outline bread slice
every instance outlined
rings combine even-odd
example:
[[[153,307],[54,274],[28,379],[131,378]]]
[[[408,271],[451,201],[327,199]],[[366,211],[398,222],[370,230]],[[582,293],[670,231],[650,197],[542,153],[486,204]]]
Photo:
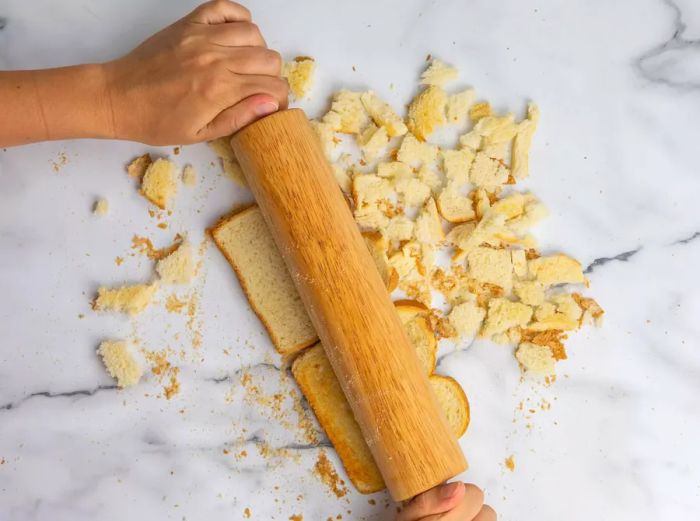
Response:
[[[430,375],[429,380],[432,388],[454,434],[459,438],[466,432],[470,421],[470,411],[468,399],[462,388],[457,381],[448,376],[438,375]]]
[[[245,210],[223,219],[210,230],[211,236],[234,270],[252,308],[267,330],[277,351],[282,354],[290,354],[309,346],[317,342],[317,336],[296,289],[258,207],[252,206]]]
[[[309,403],[319,422],[333,444],[344,466],[349,478],[360,493],[367,494],[382,490],[385,485],[345,396],[321,345],[321,343],[299,354],[292,366],[292,372],[299,386]]]
[[[308,401],[320,424],[333,444],[345,468],[349,478],[358,491],[365,494],[376,492],[384,488],[384,482],[344,394],[321,345],[321,343],[301,353],[295,360],[292,366],[292,372],[300,388]],[[444,376],[433,375],[429,377],[430,383],[454,433],[459,437],[466,431],[469,421],[469,403],[462,389],[454,379]]]

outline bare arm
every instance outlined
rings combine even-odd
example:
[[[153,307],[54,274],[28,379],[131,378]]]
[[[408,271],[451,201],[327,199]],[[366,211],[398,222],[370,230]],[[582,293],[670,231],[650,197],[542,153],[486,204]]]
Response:
[[[126,56],[104,64],[82,65],[45,70],[0,72],[0,146],[9,146],[47,140],[82,138],[124,139],[159,145],[193,143],[226,135],[262,116],[287,106],[287,83],[280,78],[281,60],[279,54],[268,49],[248,10],[228,0],[214,0],[202,5],[185,17],[151,37]]]

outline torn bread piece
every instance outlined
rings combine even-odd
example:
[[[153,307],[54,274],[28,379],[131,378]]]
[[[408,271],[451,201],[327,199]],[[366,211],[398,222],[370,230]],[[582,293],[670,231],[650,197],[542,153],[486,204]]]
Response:
[[[416,315],[403,323],[404,329],[408,337],[415,349],[421,366],[428,375],[432,374],[436,366],[437,342],[434,334],[426,318],[420,315]]]
[[[466,89],[466,90],[448,96],[446,105],[447,119],[448,123],[461,123],[467,120],[469,113],[469,109],[473,103],[475,94],[474,89]]]
[[[488,102],[479,102],[472,105],[469,110],[469,117],[473,123],[477,123],[481,119],[485,117],[491,116],[493,114],[491,106]]]
[[[404,215],[398,215],[389,219],[388,223],[379,230],[388,242],[398,243],[405,241],[409,241],[413,238],[414,232],[414,222]]]
[[[210,230],[213,240],[234,270],[251,307],[266,328],[277,351],[284,355],[291,354],[317,342],[317,335],[306,312],[292,279],[257,206],[253,206],[222,220]]]
[[[518,347],[515,353],[515,356],[525,373],[536,376],[552,376],[555,372],[555,365],[556,361],[549,347],[543,346],[528,342],[522,342]]]
[[[417,178],[412,177],[410,178],[399,178],[395,180],[393,184],[399,197],[399,201],[405,206],[412,207],[422,206],[431,195],[432,191],[430,187]]]
[[[357,140],[363,155],[364,160],[368,163],[370,163],[374,161],[383,154],[389,142],[389,137],[386,128],[382,127],[378,127],[371,122],[360,135]]]
[[[387,250],[388,247],[386,239],[379,232],[363,232],[362,235],[371,254],[388,292],[392,292],[398,285],[398,275],[395,269],[389,265]]]
[[[174,163],[164,158],[158,158],[156,161],[150,164],[143,175],[140,192],[145,197],[152,203],[162,209],[167,209],[177,192],[177,188]]]
[[[368,205],[372,205],[384,200],[389,199],[394,193],[390,182],[385,178],[380,177],[374,174],[361,174],[353,177],[352,184],[352,194],[356,209],[360,209]]]
[[[392,161],[388,162],[382,162],[377,165],[377,176],[394,180],[403,179],[409,179],[413,177],[413,170],[408,164],[398,161]]]
[[[115,288],[98,287],[98,295],[93,304],[93,309],[100,311],[105,311],[124,312],[131,315],[135,315],[141,312],[150,304],[158,286],[157,282],[153,282],[149,284],[140,284],[123,286]]]
[[[513,142],[511,156],[511,164],[512,174],[515,179],[523,179],[527,177],[529,173],[529,151],[534,133],[538,124],[540,116],[540,111],[536,104],[529,102],[527,112],[527,118],[519,123]]]
[[[188,241],[184,241],[171,253],[156,263],[156,270],[162,282],[174,284],[186,284],[191,282],[195,276],[196,268],[196,263],[194,259],[193,249],[191,245]]]
[[[362,92],[355,92],[347,90],[341,90],[335,94],[332,101],[330,111],[322,119],[322,121],[331,125],[334,131],[349,134],[359,134],[368,125],[370,118],[361,100]]]
[[[412,133],[407,133],[404,137],[399,148],[397,155],[397,160],[411,166],[418,166],[432,163],[437,159],[438,153],[438,147],[432,144],[419,141]]]
[[[185,186],[192,187],[196,186],[197,178],[197,174],[193,166],[187,163],[183,170],[182,177],[182,181]]]
[[[514,293],[523,303],[534,307],[541,305],[544,301],[545,296],[544,287],[541,283],[535,280],[517,281],[514,286]]]
[[[332,163],[331,167],[334,177],[342,191],[347,194],[351,193],[352,185],[352,176],[349,170],[342,166],[336,163]]]
[[[444,149],[439,152],[442,158],[443,169],[448,182],[452,182],[461,185],[468,183],[471,166],[476,155],[470,150],[465,148],[456,150]]]
[[[444,219],[452,223],[462,223],[474,219],[475,215],[473,208],[472,200],[467,196],[462,194],[454,183],[448,183],[440,193],[437,200],[437,207],[440,214]]]
[[[318,138],[325,156],[329,160],[331,160],[333,152],[337,145],[334,128],[334,126],[327,123],[314,120],[310,120],[310,123],[314,131]]]
[[[108,200],[103,198],[99,198],[96,202],[93,209],[93,214],[102,217],[108,214],[110,209],[110,205]]]
[[[470,299],[454,306],[450,312],[448,318],[451,324],[455,329],[460,338],[470,338],[475,336],[481,328],[486,312],[482,307],[478,306],[475,299]]]
[[[512,328],[517,327],[523,327],[527,325],[531,318],[534,310],[529,306],[518,302],[513,302],[504,298],[493,298],[488,303],[488,311],[483,329],[481,335],[487,338],[497,334],[503,333]]]
[[[283,63],[281,74],[282,78],[286,79],[289,85],[290,90],[295,98],[299,99],[305,97],[313,85],[313,81],[315,69],[315,62],[312,57],[304,56],[297,56],[291,61]]]
[[[528,261],[529,272],[541,283],[547,286],[551,285],[569,283],[585,283],[586,279],[583,273],[581,264],[576,260],[564,254],[554,255],[536,258]]]
[[[469,178],[472,183],[476,186],[491,192],[507,181],[509,172],[507,168],[499,161],[491,158],[484,152],[481,151],[476,153],[470,171]]]
[[[459,74],[457,69],[448,65],[437,59],[433,59],[430,64],[430,65],[421,75],[421,84],[431,86],[442,86],[445,84],[458,78]]]
[[[147,153],[136,158],[128,164],[127,168],[127,172],[130,177],[134,178],[141,179],[149,166],[152,162],[151,155]]]
[[[214,152],[221,161],[222,168],[225,175],[238,184],[242,186],[247,186],[247,183],[230,144],[231,136],[224,136],[208,142],[206,143]]]
[[[449,426],[454,435],[459,438],[465,434],[470,422],[470,409],[467,397],[463,389],[456,380],[449,376],[437,375],[433,374],[428,378],[432,389],[442,410],[445,414]]]
[[[427,165],[423,164],[418,170],[416,174],[418,178],[425,184],[429,186],[434,193],[436,193],[440,191],[443,185],[443,180],[437,171],[431,168]]]
[[[124,341],[114,341],[106,340],[101,343],[97,351],[101,358],[107,371],[117,382],[118,388],[126,388],[138,384],[143,374],[143,368],[135,347],[132,342]]]
[[[425,141],[430,134],[434,131],[436,127],[446,123],[445,109],[447,100],[447,95],[441,87],[434,85],[429,86],[415,97],[410,104],[408,110],[408,128],[419,140]]]
[[[415,225],[415,236],[417,241],[422,244],[435,245],[441,243],[445,238],[441,220],[437,208],[434,198],[429,196],[416,218]]]
[[[360,98],[367,112],[377,126],[386,128],[389,137],[403,136],[407,131],[407,128],[403,120],[387,103],[382,100],[372,91],[368,91],[361,94]]]
[[[513,269],[510,251],[503,249],[497,249],[479,246],[470,251],[467,255],[468,271],[469,275],[478,281],[497,285],[503,289],[507,295],[511,292],[513,281]]]

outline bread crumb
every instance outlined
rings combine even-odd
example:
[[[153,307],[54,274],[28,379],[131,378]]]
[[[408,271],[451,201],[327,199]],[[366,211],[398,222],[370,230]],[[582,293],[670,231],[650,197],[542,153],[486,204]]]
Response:
[[[388,134],[386,128],[377,126],[370,123],[358,138],[358,143],[360,146],[365,161],[369,163],[377,159],[383,152],[388,144],[389,140]]]
[[[117,380],[118,387],[123,388],[135,385],[139,382],[143,372],[143,370],[134,352],[135,348],[130,342],[124,341],[103,341],[100,345],[97,352],[101,357],[106,368],[110,375]]]
[[[512,174],[516,180],[523,179],[527,177],[529,173],[529,151],[534,133],[538,124],[540,116],[540,111],[536,104],[530,102],[528,105],[527,118],[518,125],[516,134],[512,146],[511,160]]]
[[[475,299],[454,306],[448,316],[450,322],[457,332],[460,337],[473,337],[480,329],[486,313],[482,307],[478,306]]]
[[[514,457],[515,456],[511,455],[505,459],[504,463],[507,469],[512,472],[515,470],[515,464]]]
[[[440,87],[436,85],[431,85],[424,90],[415,97],[409,106],[408,111],[408,128],[417,138],[423,141],[433,132],[436,126],[446,123],[445,109],[447,101],[447,96],[444,90]]]
[[[109,201],[103,198],[99,198],[96,202],[94,206],[93,213],[98,216],[105,216],[109,213],[110,207]]]
[[[494,284],[502,288],[506,293],[510,293],[512,286],[512,273],[513,271],[510,252],[504,249],[496,249],[484,247],[477,247],[467,254],[468,269],[471,277],[480,282],[484,282]]]
[[[481,119],[492,115],[492,110],[490,104],[487,102],[480,102],[471,106],[469,112],[469,116],[472,122],[476,123]]]
[[[248,507],[246,507],[243,512],[244,518],[250,518],[251,516],[251,509]]]
[[[190,283],[195,276],[196,264],[193,255],[193,250],[191,245],[187,240],[178,246],[176,250],[157,262],[156,270],[162,281],[166,283],[179,284],[183,284]]]
[[[332,463],[328,458],[324,450],[320,450],[314,468],[314,472],[329,489],[334,493],[338,499],[347,495],[348,491],[344,480],[340,478]]]
[[[148,284],[139,284],[114,288],[99,287],[98,291],[98,295],[94,303],[93,308],[99,311],[106,311],[125,312],[131,315],[137,314],[141,312],[150,304],[158,286],[156,282]]]
[[[182,175],[182,181],[185,186],[192,187],[196,185],[197,179],[197,174],[193,166],[188,164],[184,167]]]
[[[168,312],[175,313],[181,313],[184,308],[187,304],[187,302],[179,299],[176,294],[171,294],[166,298],[165,307]]]
[[[421,75],[421,85],[441,86],[458,78],[458,70],[449,66],[437,59],[433,59],[429,67]]]
[[[446,220],[452,223],[463,223],[472,219],[475,217],[471,199],[461,193],[458,188],[454,183],[449,183],[440,193],[437,200],[437,207],[442,217]]]
[[[281,76],[287,80],[291,91],[295,98],[299,99],[305,97],[312,87],[313,83],[315,68],[315,63],[314,59],[306,56],[297,56],[292,61],[283,63]]]
[[[436,145],[431,144],[419,141],[411,132],[404,136],[396,157],[399,161],[412,166],[430,164],[436,160],[438,153],[438,149]]]
[[[473,89],[467,89],[458,93],[448,96],[446,105],[447,119],[449,123],[460,123],[466,120],[469,114],[469,109],[473,103],[475,93]]]
[[[177,190],[174,171],[175,167],[174,163],[164,158],[158,158],[156,161],[150,164],[143,175],[141,187],[141,193],[152,203],[162,209],[166,209],[175,195]]]
[[[524,327],[530,321],[533,311],[531,307],[518,302],[512,302],[504,298],[493,298],[488,303],[488,311],[485,323],[481,335],[487,338],[497,334],[502,333],[511,328],[516,327]]]
[[[352,134],[359,134],[367,125],[370,119],[361,100],[362,93],[345,90],[341,90],[334,95],[332,102],[330,111],[323,117],[322,121],[331,125],[333,130],[338,132]]]
[[[586,280],[582,270],[581,264],[576,260],[564,254],[550,255],[552,256],[541,257],[529,261],[528,266],[530,273],[540,282],[545,285],[550,285],[568,283],[584,283]]]
[[[549,376],[554,374],[555,370],[555,360],[550,349],[544,346],[537,345],[529,342],[523,342],[517,348],[515,355],[522,368],[525,373],[540,376]]]

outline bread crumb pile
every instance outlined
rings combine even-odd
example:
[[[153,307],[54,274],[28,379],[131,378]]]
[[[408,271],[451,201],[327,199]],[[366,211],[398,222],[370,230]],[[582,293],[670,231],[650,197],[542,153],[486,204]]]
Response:
[[[604,312],[597,303],[580,292],[589,284],[578,261],[562,253],[541,254],[530,230],[548,214],[545,206],[531,193],[514,189],[517,182],[529,176],[529,149],[541,114],[536,104],[529,102],[525,117],[517,119],[513,113],[496,113],[487,101],[476,102],[474,89],[447,91],[445,86],[458,78],[458,71],[434,58],[419,79],[423,88],[409,104],[406,117],[402,117],[373,92],[341,90],[333,96],[329,112],[312,122],[341,189],[346,195],[359,227],[371,241],[370,249],[389,289],[423,304],[426,308],[421,312],[436,337],[464,341],[475,336],[517,346],[515,356],[524,372],[536,375],[553,375],[556,362],[567,357],[563,342],[568,332],[589,324],[600,324]],[[430,141],[434,131],[465,128],[453,149]]]

